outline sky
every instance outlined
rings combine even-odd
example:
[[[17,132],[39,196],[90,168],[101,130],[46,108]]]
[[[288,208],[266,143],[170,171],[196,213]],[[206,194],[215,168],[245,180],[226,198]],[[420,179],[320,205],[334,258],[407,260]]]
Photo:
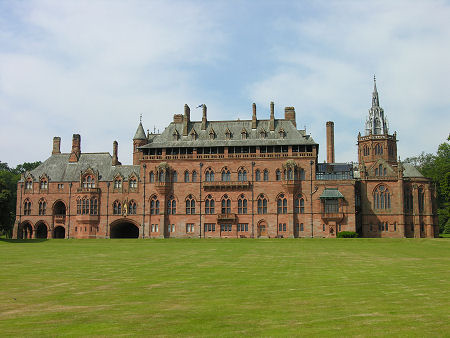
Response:
[[[364,124],[370,107],[375,73],[380,102],[388,119],[391,133],[397,131],[399,155],[403,158],[436,151],[439,144],[447,139],[450,129],[450,2],[437,0],[355,1],[233,1],[113,1],[80,0],[76,1],[19,1],[0,0],[0,160],[13,167],[22,162],[44,161],[51,153],[53,136],[61,136],[61,152],[70,152],[73,133],[81,134],[81,152],[111,152],[114,139],[119,142],[119,160],[124,164],[132,164],[132,140],[141,116],[144,128],[161,132],[173,120],[173,114],[182,113],[184,104],[191,106],[191,120],[201,120],[201,109],[195,109],[200,103],[208,106],[208,120],[251,119],[252,103],[256,102],[258,119],[269,119],[269,101],[275,101],[275,118],[284,118],[284,106],[295,106],[298,129],[305,129],[320,146],[319,161],[326,159],[325,121],[334,121],[336,162],[357,161],[357,135],[364,132]]]

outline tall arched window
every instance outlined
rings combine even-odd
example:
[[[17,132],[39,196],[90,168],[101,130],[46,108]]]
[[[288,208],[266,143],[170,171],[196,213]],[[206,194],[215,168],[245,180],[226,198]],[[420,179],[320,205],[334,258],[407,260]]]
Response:
[[[304,200],[302,196],[298,194],[294,202],[294,212],[297,214],[303,214],[304,212]]]
[[[383,153],[383,148],[380,144],[376,144],[375,147],[375,155],[382,155]]]
[[[167,213],[170,214],[176,214],[176,201],[174,197],[170,197],[167,203]]]
[[[165,182],[165,174],[163,170],[162,169],[159,173],[158,180],[160,182]]]
[[[187,182],[185,183],[189,182],[189,173],[190,172],[186,171],[184,173],[184,182]]]
[[[277,213],[280,214],[286,214],[287,212],[287,200],[284,194],[282,194],[278,197],[277,202]]]
[[[77,200],[77,214],[81,214],[82,210],[82,201],[80,197],[78,197]]]
[[[31,201],[27,199],[24,202],[24,215],[31,215]]]
[[[158,215],[159,213],[160,202],[159,201],[156,196],[153,196],[150,201],[150,214],[153,215]]]
[[[95,178],[91,175],[86,175],[83,180],[83,187],[86,188],[95,188]]]
[[[419,213],[423,213],[424,209],[424,191],[423,187],[419,187],[418,190],[418,199]]]
[[[197,172],[194,170],[192,173],[192,182],[196,182],[197,180]]]
[[[43,199],[42,198],[39,202],[39,215],[45,215],[46,213],[46,201]]]
[[[264,195],[260,194],[257,200],[257,208],[258,214],[267,214],[267,200]]]
[[[149,177],[150,183],[153,183],[155,180],[155,175],[153,171],[150,171]]]
[[[281,179],[281,173],[279,169],[277,169],[276,172],[276,181],[280,181]]]
[[[388,189],[383,185],[379,185],[374,192],[374,209],[390,209],[391,207],[390,197],[390,193]]]
[[[96,197],[94,197],[89,200],[89,214],[93,215],[97,215],[98,213],[98,201]]]
[[[208,168],[205,172],[205,181],[208,182],[213,182],[214,180],[214,171],[210,168]]]
[[[238,175],[238,181],[243,182],[247,181],[247,171],[245,169],[241,168],[240,170],[239,168]]]
[[[293,178],[293,172],[292,168],[288,168],[287,173],[287,179],[289,180],[293,180],[294,176]]]
[[[205,200],[205,214],[214,214],[215,210],[215,204],[214,200],[211,195],[208,195]]]
[[[224,195],[221,202],[221,212],[222,214],[226,214],[231,213],[231,201],[227,195]]]
[[[258,168],[255,172],[255,181],[260,181],[261,179],[261,174],[259,169]]]
[[[231,180],[231,174],[229,169],[228,168],[224,168],[222,171],[221,176],[222,181],[226,182]]]
[[[264,181],[268,181],[269,179],[269,173],[267,169],[266,168],[263,172],[263,177]]]
[[[128,211],[129,214],[133,215],[137,213],[137,206],[136,202],[132,200],[132,201],[129,202],[129,206]]]
[[[195,214],[195,201],[192,195],[189,195],[186,199],[186,214]]]
[[[247,200],[243,194],[239,196],[238,203],[238,214],[247,214]]]
[[[412,190],[409,188],[408,187],[405,191],[404,196],[404,202],[405,210],[408,211],[412,211],[413,209],[413,201]]]
[[[121,201],[116,200],[115,202],[114,200],[113,207],[113,214],[116,215],[120,215],[122,212],[122,206],[120,202]]]
[[[177,171],[173,171],[172,174],[172,182],[177,182]]]

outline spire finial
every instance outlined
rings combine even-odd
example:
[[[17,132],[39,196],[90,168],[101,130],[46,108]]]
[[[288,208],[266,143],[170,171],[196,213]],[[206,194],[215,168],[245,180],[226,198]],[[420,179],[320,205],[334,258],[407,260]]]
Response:
[[[140,114],[140,118],[139,119],[141,124],[142,122],[142,114]]]

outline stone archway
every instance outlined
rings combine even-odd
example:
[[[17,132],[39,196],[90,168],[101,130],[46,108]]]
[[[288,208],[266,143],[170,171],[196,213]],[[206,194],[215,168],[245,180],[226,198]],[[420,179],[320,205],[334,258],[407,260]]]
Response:
[[[62,226],[56,226],[53,232],[53,238],[60,239],[66,238],[65,237],[65,228]]]
[[[20,239],[31,239],[33,236],[33,229],[32,225],[28,222],[25,222],[20,225],[19,225],[18,229],[17,238]]]
[[[130,221],[126,220],[120,220],[115,222],[110,225],[110,238],[139,238],[139,228],[137,225]]]
[[[46,224],[42,222],[40,222],[36,225],[35,230],[36,228],[35,237],[35,238],[46,239],[48,236],[48,229]]]

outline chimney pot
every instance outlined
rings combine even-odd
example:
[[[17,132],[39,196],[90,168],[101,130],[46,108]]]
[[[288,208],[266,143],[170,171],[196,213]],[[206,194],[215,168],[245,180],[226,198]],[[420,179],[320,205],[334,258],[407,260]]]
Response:
[[[330,163],[335,163],[335,159],[334,140],[334,122],[330,121],[329,121],[327,122],[326,123],[326,128],[327,148],[327,162]]]

